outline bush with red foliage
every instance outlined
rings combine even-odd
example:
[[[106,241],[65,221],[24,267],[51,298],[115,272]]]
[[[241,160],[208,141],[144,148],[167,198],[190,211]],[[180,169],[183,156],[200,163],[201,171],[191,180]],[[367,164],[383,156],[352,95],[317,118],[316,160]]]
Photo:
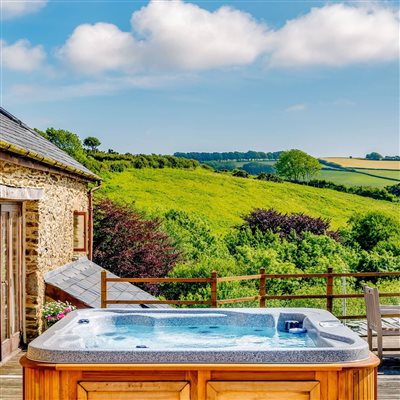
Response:
[[[157,219],[149,220],[144,219],[142,215],[128,207],[117,204],[107,199],[103,199],[95,203],[94,210],[94,216],[93,261],[120,277],[165,277],[179,259],[179,253],[168,236],[160,230],[161,221]],[[159,291],[156,285],[144,284],[142,287],[155,294]]]
[[[244,218],[245,222],[244,227],[248,227],[254,232],[258,230],[263,233],[271,232],[279,234],[281,238],[291,238],[294,234],[296,239],[302,239],[304,232],[309,232],[318,235],[327,235],[336,240],[339,240],[338,232],[328,231],[330,223],[329,219],[316,218],[308,216],[302,213],[282,214],[273,209],[256,209]]]

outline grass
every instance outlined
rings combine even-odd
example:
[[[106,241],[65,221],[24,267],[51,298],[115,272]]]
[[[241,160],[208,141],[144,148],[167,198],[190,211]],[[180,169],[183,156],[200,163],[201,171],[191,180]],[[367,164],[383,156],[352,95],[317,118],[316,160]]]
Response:
[[[358,169],[356,170],[362,173],[366,173],[370,174],[384,178],[389,178],[398,180],[400,183],[400,170],[388,170],[380,169],[382,170],[372,169]],[[393,184],[396,184],[395,180],[394,182],[393,180]]]
[[[379,169],[400,170],[400,161],[378,160],[369,160],[356,158],[334,157],[327,157],[321,159],[338,164],[344,167],[351,168]]]
[[[288,183],[278,183],[258,181],[253,179],[236,178],[226,174],[219,174],[201,169],[191,170],[169,169],[131,169],[123,172],[110,174],[103,184],[99,194],[105,195],[113,200],[130,204],[134,203],[137,208],[152,216],[159,215],[170,209],[177,209],[196,214],[206,219],[214,231],[223,233],[233,226],[242,222],[241,216],[246,214],[256,207],[268,208],[272,207],[281,212],[303,212],[312,216],[321,216],[331,219],[333,228],[343,227],[350,216],[357,212],[382,211],[394,217],[398,217],[400,207],[396,204],[339,192],[328,189],[320,189]]]
[[[359,172],[367,172],[375,175],[379,175],[383,177],[376,176],[372,176],[361,173],[346,171],[335,169],[323,169],[315,179],[321,179],[332,182],[337,184],[341,184],[347,186],[367,186],[381,188],[388,186],[394,185],[398,182],[387,179],[385,179],[383,173],[388,172],[387,178],[388,177],[392,178],[391,173],[396,177],[397,171],[369,170],[365,170],[363,169]]]
[[[400,183],[400,169],[377,169],[379,168],[383,168],[388,162],[390,167],[396,167],[396,161],[374,161],[357,159],[335,158],[327,158],[325,159],[340,164],[341,160],[355,161],[356,163],[363,162],[360,164],[365,166],[373,163],[374,168],[366,168],[362,167],[355,169],[361,173],[358,173],[347,171],[324,165],[322,170],[319,175],[314,178],[316,179],[320,179],[347,186],[367,186],[379,188],[396,184],[397,182],[388,178],[397,179]],[[266,160],[258,160],[255,162],[273,166],[276,161]],[[236,168],[240,168],[250,161],[234,161]],[[375,175],[373,176],[368,176],[367,174]],[[343,167],[344,165],[347,161],[344,161]]]

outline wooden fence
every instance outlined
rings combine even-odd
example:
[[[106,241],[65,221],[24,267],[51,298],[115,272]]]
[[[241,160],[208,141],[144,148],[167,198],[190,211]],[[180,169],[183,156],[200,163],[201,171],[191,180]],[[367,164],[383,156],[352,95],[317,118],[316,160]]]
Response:
[[[328,268],[327,273],[295,274],[266,274],[264,268],[261,268],[259,274],[242,276],[218,277],[217,272],[212,272],[210,278],[108,278],[106,271],[101,271],[101,307],[104,308],[111,304],[158,304],[181,305],[207,305],[215,308],[222,305],[253,301],[259,301],[259,307],[266,307],[268,300],[276,299],[281,300],[304,299],[326,299],[326,309],[332,313],[334,299],[363,298],[363,294],[334,294],[334,279],[346,277],[369,278],[396,277],[400,277],[400,272],[392,272],[378,273],[374,272],[354,273],[334,273],[332,268]],[[139,300],[108,300],[107,291],[107,284],[111,282],[150,283],[154,284],[167,283],[207,283],[211,285],[211,295],[210,299],[197,300],[149,300],[145,299]],[[326,289],[325,294],[289,295],[268,295],[268,280],[277,279],[306,279],[308,278],[324,278],[326,282]],[[223,299],[218,299],[218,284],[222,282],[247,281],[250,280],[259,280],[259,293],[257,296]],[[356,319],[365,318],[367,315],[342,315],[337,317],[341,319]],[[380,293],[380,297],[396,297],[400,296],[400,292],[392,293]],[[397,313],[386,317],[397,316]]]

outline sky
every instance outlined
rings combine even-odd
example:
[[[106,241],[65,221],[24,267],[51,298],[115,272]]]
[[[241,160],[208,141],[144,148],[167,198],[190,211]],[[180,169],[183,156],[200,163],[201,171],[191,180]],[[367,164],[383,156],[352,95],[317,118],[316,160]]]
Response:
[[[302,1],[298,0],[200,1],[163,0],[143,1],[109,0],[62,1],[54,0],[1,0],[1,105],[28,125],[42,130],[52,127],[69,130],[84,138],[90,136],[99,137],[102,150],[112,149],[119,152],[169,154],[188,151],[275,151],[299,148],[315,156],[363,156],[373,150],[385,155],[399,155],[399,6],[397,1]]]

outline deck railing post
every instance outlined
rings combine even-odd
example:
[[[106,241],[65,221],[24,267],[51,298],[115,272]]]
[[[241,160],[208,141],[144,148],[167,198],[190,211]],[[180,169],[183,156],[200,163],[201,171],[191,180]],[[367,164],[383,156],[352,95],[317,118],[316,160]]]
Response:
[[[265,272],[265,268],[260,268],[260,274],[259,293],[260,298],[259,302],[259,306],[260,308],[264,308],[266,304],[266,298],[265,300],[266,292],[266,283]]]
[[[212,271],[211,276],[211,307],[216,308],[218,307],[218,287],[217,275],[218,275],[216,271]]]
[[[107,272],[103,270],[102,272],[101,270],[101,308],[106,308],[107,306]]]
[[[333,278],[332,274],[333,272],[333,268],[329,266],[327,271],[328,275],[326,281],[326,307],[329,312],[332,312],[333,308],[333,296],[332,298],[333,292]]]

